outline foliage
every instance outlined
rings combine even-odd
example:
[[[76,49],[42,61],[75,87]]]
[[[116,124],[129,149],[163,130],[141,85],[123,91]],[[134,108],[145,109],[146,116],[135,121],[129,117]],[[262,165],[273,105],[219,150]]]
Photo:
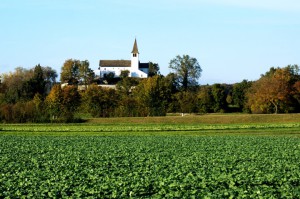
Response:
[[[115,90],[103,88],[96,85],[90,85],[86,91],[82,94],[82,106],[84,110],[92,115],[92,116],[97,117],[108,117],[114,114],[114,110],[116,105],[117,95]]]
[[[104,80],[109,84],[113,83],[114,81],[115,73],[111,72],[107,73],[105,73],[104,76]]]
[[[78,80],[79,84],[85,85],[86,88],[88,84],[89,85],[93,83],[94,83],[95,78],[95,74],[93,70],[89,67],[89,61],[87,60],[83,61],[80,62],[79,71],[79,78]]]
[[[81,64],[80,60],[70,59],[69,59],[65,61],[61,69],[61,72],[60,79],[62,83],[67,83],[71,85],[77,85],[79,82],[79,78],[80,74],[79,73],[79,69],[81,65]]]
[[[37,92],[43,96],[46,96],[50,90],[57,76],[55,70],[49,67],[43,67],[38,65],[33,68],[29,70],[21,67],[16,68],[14,72],[11,72],[7,74],[3,74],[3,80],[1,84],[1,91],[5,96],[5,102],[14,104],[20,101],[31,101],[34,96]]]
[[[130,71],[128,70],[122,70],[120,74],[120,78],[123,79],[127,77],[129,77]]]
[[[45,102],[47,109],[48,113],[49,113],[53,120],[56,119],[58,119],[61,115],[62,112],[61,111],[62,97],[62,90],[60,85],[54,85],[50,92],[48,96],[46,97]]]
[[[293,91],[293,86],[295,83],[295,79],[299,79],[298,75],[293,74],[293,70],[289,67],[273,69],[273,68],[258,80],[259,81],[254,82],[247,95],[248,97],[248,105],[252,112],[256,112],[267,113],[271,112],[278,113],[278,111],[284,112],[288,112],[290,111],[286,108],[291,100]]]
[[[161,76],[157,75],[152,77],[151,77],[144,80],[134,89],[134,94],[136,97],[138,104],[137,104],[139,108],[139,113],[143,116],[162,116],[166,115],[167,104],[168,102],[168,98],[170,94],[166,84],[165,85],[164,78]]]
[[[253,83],[246,80],[243,80],[242,82],[234,84],[233,87],[232,96],[233,104],[239,107],[239,110],[242,111],[244,110],[245,111],[244,107],[245,107],[247,101],[246,96],[246,94],[249,88],[250,88],[252,84]]]
[[[169,68],[172,69],[177,76],[178,80],[180,84],[184,90],[188,90],[186,89],[191,86],[198,85],[197,80],[200,78],[202,70],[196,58],[190,57],[189,55],[185,55],[181,56],[177,55],[174,59],[171,60],[169,64]]]
[[[227,96],[225,91],[226,89],[227,88],[223,85],[219,84],[214,84],[212,87],[212,93],[214,101],[213,106],[214,112],[226,112],[227,108],[227,104],[226,99]]]
[[[201,67],[195,58],[184,55],[175,57],[170,63],[170,68],[174,71],[165,76],[159,74],[159,65],[150,61],[149,78],[144,79],[128,77],[128,71],[122,71],[121,78],[114,78],[114,73],[106,74],[106,80],[102,81],[112,85],[116,84],[116,89],[103,88],[96,85],[91,85],[95,79],[95,73],[90,69],[88,60],[83,61],[70,59],[66,60],[62,68],[61,77],[62,83],[69,83],[65,88],[66,84],[58,85],[56,81],[57,73],[50,67],[44,67],[39,64],[29,70],[21,67],[10,73],[1,74],[0,91],[0,122],[7,123],[16,122],[66,122],[75,121],[74,115],[88,114],[94,117],[129,117],[164,116],[168,113],[176,114],[181,113],[197,114],[202,113],[242,112],[263,113],[300,113],[300,83],[299,67],[295,65],[289,65],[283,68],[270,68],[259,80],[252,82],[246,80],[232,85],[231,84],[197,85],[197,80],[201,74]],[[81,84],[86,86],[77,86]]]
[[[80,95],[76,86],[65,86],[62,90],[62,94],[61,111],[61,115],[67,120],[65,121],[71,122],[73,119],[75,111],[77,110],[80,104]]]
[[[176,94],[175,96],[180,108],[180,112],[183,113],[190,113],[197,112],[197,96],[195,92],[189,91],[181,91],[177,93]]]
[[[157,63],[149,62],[149,66],[148,77],[152,77],[156,75],[160,75],[159,71],[160,69],[158,64]]]
[[[202,86],[199,91],[198,94],[198,109],[200,113],[209,113],[213,112],[214,101],[214,97],[212,93],[212,88],[209,86]]]

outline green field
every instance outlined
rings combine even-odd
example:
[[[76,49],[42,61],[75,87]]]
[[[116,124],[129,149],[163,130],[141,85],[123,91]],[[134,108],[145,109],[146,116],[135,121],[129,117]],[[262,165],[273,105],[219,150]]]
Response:
[[[177,117],[172,116],[157,118],[122,118],[90,119],[86,124],[6,124],[0,126],[0,198],[67,198],[205,198],[300,198],[300,132],[299,115],[293,115],[240,115],[212,115]]]

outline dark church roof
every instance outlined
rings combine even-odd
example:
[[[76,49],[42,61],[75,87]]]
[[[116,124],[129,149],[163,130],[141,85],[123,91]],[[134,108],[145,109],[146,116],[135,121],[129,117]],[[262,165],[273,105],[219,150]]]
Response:
[[[100,60],[99,66],[104,67],[131,67],[131,61],[129,60]]]
[[[139,63],[139,68],[149,68],[149,63]]]
[[[139,53],[137,45],[136,38],[135,40],[132,52],[130,52],[135,54],[137,53],[138,55]]]

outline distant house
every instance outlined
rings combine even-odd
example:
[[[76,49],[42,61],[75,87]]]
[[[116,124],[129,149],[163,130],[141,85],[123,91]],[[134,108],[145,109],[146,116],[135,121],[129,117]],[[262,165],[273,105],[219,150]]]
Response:
[[[114,77],[119,77],[122,71],[129,71],[129,77],[147,78],[148,77],[149,67],[149,63],[140,63],[139,58],[139,53],[136,39],[135,39],[133,47],[131,54],[131,60],[100,60],[99,64],[100,76],[102,79],[106,75],[110,73],[114,73]]]

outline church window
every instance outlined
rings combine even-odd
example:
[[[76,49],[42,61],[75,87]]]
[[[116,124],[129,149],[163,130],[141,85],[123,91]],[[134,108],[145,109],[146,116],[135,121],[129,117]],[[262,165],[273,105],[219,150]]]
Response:
[[[136,57],[136,53],[135,54],[134,52],[133,57]]]

